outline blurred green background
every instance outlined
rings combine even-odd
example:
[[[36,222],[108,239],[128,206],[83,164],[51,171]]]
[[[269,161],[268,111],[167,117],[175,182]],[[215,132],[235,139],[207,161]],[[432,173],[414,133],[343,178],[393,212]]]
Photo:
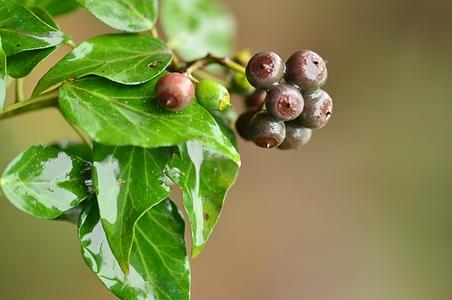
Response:
[[[428,300],[452,300],[452,158],[452,120],[452,2],[444,0],[343,0],[226,0],[238,19],[239,29],[237,48],[249,48],[254,51],[273,50],[285,58],[298,49],[309,48],[317,51],[328,60],[330,79],[326,88],[335,100],[334,116],[328,127],[315,133],[311,144],[297,152],[266,151],[241,142],[243,166],[237,185],[231,192],[221,220],[204,253],[193,262],[193,300],[200,300]],[[114,299],[83,263],[74,225],[35,219],[20,212],[2,198],[0,204],[1,265],[0,272],[0,300]],[[29,145],[49,142],[61,137],[77,138],[56,111],[47,110],[0,122],[0,169]],[[109,30],[85,12],[81,11],[60,18],[64,31],[74,36],[77,42]],[[27,83],[30,88],[51,65],[43,65]]]

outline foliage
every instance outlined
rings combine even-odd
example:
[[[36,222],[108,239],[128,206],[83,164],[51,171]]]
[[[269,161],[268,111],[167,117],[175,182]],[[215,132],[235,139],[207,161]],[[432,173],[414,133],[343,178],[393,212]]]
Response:
[[[233,74],[243,74],[243,67],[229,60],[203,56],[210,52],[229,56],[235,31],[233,18],[221,2],[212,0],[162,0],[160,10],[157,0],[115,0],[105,1],[83,0],[0,0],[0,120],[26,112],[50,106],[57,106],[69,123],[77,130],[85,144],[63,141],[50,146],[37,145],[26,150],[11,162],[0,179],[0,186],[11,203],[28,214],[45,219],[64,219],[77,223],[83,258],[86,263],[112,293],[121,299],[130,300],[140,299],[177,300],[190,299],[190,269],[185,240],[185,223],[177,207],[168,197],[176,185],[183,191],[183,203],[191,230],[193,256],[197,256],[205,246],[218,220],[228,191],[236,181],[240,165],[234,134],[228,125],[228,116],[234,112],[221,113],[208,111],[195,101],[181,112],[174,113],[163,110],[157,104],[154,91],[157,80],[169,71],[185,72],[196,82],[196,59],[202,68],[212,63],[220,64]],[[79,8],[84,8],[113,29],[111,34],[94,37],[77,45],[59,27],[53,17]],[[30,99],[23,100],[20,81],[63,44],[73,48],[39,80]],[[6,89],[11,78],[16,78],[16,102],[6,101]],[[158,17],[169,41],[161,40],[156,28]]]

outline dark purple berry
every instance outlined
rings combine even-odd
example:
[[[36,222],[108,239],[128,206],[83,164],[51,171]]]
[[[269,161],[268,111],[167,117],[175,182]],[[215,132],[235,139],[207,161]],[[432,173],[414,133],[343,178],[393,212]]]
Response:
[[[327,77],[327,70],[325,62],[320,55],[310,50],[301,50],[294,53],[286,62],[286,71],[285,78],[286,82],[297,85],[302,91],[310,91],[318,89],[325,84]]]
[[[265,102],[266,108],[273,116],[280,120],[285,121],[289,121],[297,118],[302,113],[304,106],[304,100],[302,95],[298,89],[291,85],[285,84],[281,84],[276,86],[275,86],[268,91]]]
[[[284,140],[286,135],[284,122],[278,120],[269,113],[265,111],[261,111],[255,115],[251,121],[250,126],[251,138],[257,146],[265,148],[273,148],[279,146]]]
[[[162,77],[161,77],[156,86],[156,97],[157,101],[161,107],[167,110],[172,111],[179,111],[183,109],[190,104],[194,97],[195,89],[194,84],[184,75],[180,73],[170,73]]]
[[[332,99],[328,93],[323,90],[317,90],[319,91],[312,92],[305,95],[305,107],[303,111],[298,120],[299,120],[301,125],[308,128],[315,129],[321,128],[327,124],[331,117],[333,108],[333,104]]]
[[[276,53],[272,52],[261,52],[254,55],[250,60],[246,68],[246,76],[248,80],[254,87],[267,89],[277,83],[283,78],[284,74],[285,67],[284,63],[280,57]]]
[[[312,131],[311,129],[300,126],[299,122],[295,121],[290,121],[285,124],[286,128],[286,137],[282,144],[277,148],[286,150],[287,149],[296,149],[306,144],[310,141],[312,135]]]
[[[262,108],[264,104],[267,93],[264,89],[257,89],[245,99],[246,108],[250,110],[258,110]]]
[[[252,119],[255,115],[257,111],[248,111],[243,113],[237,118],[235,126],[238,133],[244,140],[250,141],[251,139],[250,124]]]

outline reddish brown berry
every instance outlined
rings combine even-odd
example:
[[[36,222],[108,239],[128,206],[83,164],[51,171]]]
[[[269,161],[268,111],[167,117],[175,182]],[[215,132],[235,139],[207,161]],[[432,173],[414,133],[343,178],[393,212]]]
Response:
[[[285,121],[289,121],[295,119],[300,115],[303,110],[304,106],[304,100],[302,95],[297,88],[291,85],[285,84],[280,84],[270,89],[267,94],[265,102],[266,108],[273,116],[280,120]]]
[[[264,104],[267,93],[264,89],[257,89],[245,99],[246,108],[250,110],[258,110],[262,108]]]
[[[179,111],[183,109],[190,104],[194,97],[195,89],[194,84],[184,75],[180,73],[170,73],[162,77],[161,77],[156,86],[156,97],[157,101],[161,107],[167,110],[172,111]]]
[[[311,129],[300,126],[299,122],[295,121],[291,121],[286,123],[286,137],[282,144],[277,148],[286,150],[287,149],[296,149],[306,144],[310,141],[312,135],[312,131]]]
[[[284,122],[278,120],[269,113],[265,111],[261,111],[255,115],[251,121],[250,128],[251,138],[257,146],[265,148],[273,148],[279,146],[283,141],[286,135]]]
[[[251,139],[250,123],[252,119],[255,115],[257,111],[248,111],[243,113],[237,118],[235,126],[238,133],[244,140],[250,141]]]
[[[327,70],[325,62],[320,55],[310,50],[301,50],[294,53],[286,62],[286,73],[285,78],[286,82],[297,85],[302,91],[312,91],[318,89],[325,84],[327,77]]]
[[[328,93],[322,90],[317,90],[319,91],[312,92],[305,95],[305,107],[303,111],[298,120],[302,126],[313,129],[317,129],[322,127],[326,125],[330,119],[332,115],[333,105],[332,99]]]
[[[284,63],[280,57],[276,53],[272,52],[260,52],[253,56],[250,60],[246,68],[246,76],[248,80],[254,87],[267,89],[277,83],[283,78],[284,74],[285,67]]]

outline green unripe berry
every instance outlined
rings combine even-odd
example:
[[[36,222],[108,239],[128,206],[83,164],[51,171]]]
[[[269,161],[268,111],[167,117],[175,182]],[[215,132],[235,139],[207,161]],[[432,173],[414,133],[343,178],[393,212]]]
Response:
[[[195,94],[198,102],[205,108],[209,110],[216,111],[222,111],[231,106],[230,99],[230,95],[228,90],[221,84],[214,80],[207,79],[199,82],[197,85]]]
[[[231,90],[235,93],[241,95],[248,95],[253,92],[255,88],[250,84],[245,75],[246,74],[240,73],[235,73],[231,80],[230,84],[231,86]]]

